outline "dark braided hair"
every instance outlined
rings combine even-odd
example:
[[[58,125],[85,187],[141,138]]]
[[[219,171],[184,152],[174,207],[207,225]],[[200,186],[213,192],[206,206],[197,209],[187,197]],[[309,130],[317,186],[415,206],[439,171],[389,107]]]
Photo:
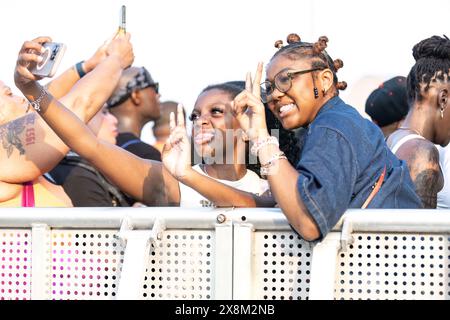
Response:
[[[265,111],[267,128],[270,134],[271,130],[279,130],[279,138],[280,150],[284,152],[290,163],[294,166],[298,163],[300,153],[296,137],[294,132],[289,130],[284,129],[278,119],[275,117],[266,104],[265,105]],[[211,85],[202,90],[200,94],[212,90],[220,90],[229,94],[232,100],[241,92],[245,89],[245,81],[230,81],[228,82],[212,85]],[[247,142],[245,157],[246,168],[253,171],[259,175],[260,175],[260,165],[259,160],[255,163],[250,163],[249,156],[248,144]]]
[[[416,62],[409,72],[407,79],[407,95],[409,103],[411,104],[415,101],[421,101],[423,98],[421,91],[422,84],[425,84],[424,90],[425,94],[429,88],[431,83],[438,81],[445,82],[449,81],[450,73],[450,40],[446,37],[433,36],[421,41],[414,46],[412,50]]]
[[[333,82],[336,88],[336,94],[338,94],[338,90],[345,90],[347,84],[345,81],[339,82],[336,74],[338,70],[344,66],[342,59],[337,59],[333,61],[326,51],[327,44],[329,40],[326,36],[319,37],[318,41],[313,44],[312,43],[302,42],[300,36],[294,33],[288,34],[287,41],[288,45],[283,46],[283,40],[277,40],[275,43],[275,47],[279,49],[272,58],[273,59],[281,54],[292,60],[296,60],[302,58],[307,58],[312,59],[311,68],[330,69],[333,74]]]

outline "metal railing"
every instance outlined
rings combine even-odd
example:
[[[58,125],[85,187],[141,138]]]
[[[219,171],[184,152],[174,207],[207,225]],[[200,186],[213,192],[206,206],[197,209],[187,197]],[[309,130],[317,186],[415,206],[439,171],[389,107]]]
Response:
[[[246,209],[196,209],[150,207],[146,208],[28,208],[1,209],[0,217],[0,299],[275,299],[450,299],[449,283],[450,279],[450,210],[349,210],[327,236],[319,243],[310,243],[303,240],[294,232],[279,209],[250,208]]]

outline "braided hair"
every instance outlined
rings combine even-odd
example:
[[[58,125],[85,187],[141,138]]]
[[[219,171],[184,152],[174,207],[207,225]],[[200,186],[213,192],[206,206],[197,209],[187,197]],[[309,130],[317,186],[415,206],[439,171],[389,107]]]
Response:
[[[409,72],[407,79],[407,93],[408,101],[411,105],[415,100],[420,101],[423,99],[422,90],[426,93],[430,87],[431,82],[448,82],[450,75],[450,40],[446,37],[433,36],[417,43],[412,50],[416,62]]]
[[[303,58],[310,58],[312,61],[311,66],[312,68],[327,69],[327,68],[331,70],[333,74],[333,82],[336,89],[336,93],[338,96],[338,90],[345,90],[347,86],[346,81],[339,82],[336,74],[339,69],[343,67],[343,61],[340,59],[332,60],[326,51],[327,44],[329,40],[326,36],[319,37],[318,41],[314,43],[302,42],[300,36],[294,33],[288,34],[287,41],[288,45],[283,46],[283,40],[278,40],[275,42],[275,46],[278,50],[273,56],[271,60],[278,56],[282,55],[292,60],[297,60]]]

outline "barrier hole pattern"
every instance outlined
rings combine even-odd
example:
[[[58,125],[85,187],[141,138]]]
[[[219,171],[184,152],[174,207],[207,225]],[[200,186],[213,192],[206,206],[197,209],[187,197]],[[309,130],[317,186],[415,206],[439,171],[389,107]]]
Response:
[[[0,300],[31,300],[31,230],[17,229],[2,229],[0,232]]]
[[[214,231],[202,231],[194,230],[190,231],[172,230],[168,230],[163,233],[163,238],[152,246],[149,262],[144,281],[143,299],[199,299],[206,300],[212,298],[213,271],[214,269],[213,261]]]
[[[108,230],[59,230],[53,229],[51,236],[51,268],[50,272],[51,292],[52,299],[63,300],[104,300],[115,299],[117,293],[124,256],[124,249],[120,241],[114,237],[117,232]]]
[[[309,296],[311,263],[312,257],[312,246],[291,232],[255,232],[255,262],[253,267],[255,268],[254,285],[255,299],[276,300],[307,300]]]
[[[348,247],[346,252],[341,252],[338,257],[337,274],[335,290],[335,299],[385,299],[392,300],[396,299],[421,300],[431,299],[436,300],[450,299],[449,281],[450,277],[450,244],[448,235],[398,234],[381,234],[359,233],[354,235],[354,243]]]

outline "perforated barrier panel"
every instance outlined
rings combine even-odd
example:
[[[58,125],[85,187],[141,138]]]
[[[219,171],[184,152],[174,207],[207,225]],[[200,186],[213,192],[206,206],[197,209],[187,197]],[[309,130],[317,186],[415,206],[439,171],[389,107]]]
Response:
[[[213,255],[214,245],[214,231],[204,231],[172,230],[164,232],[163,237],[160,241],[156,242],[156,247],[152,246],[152,250],[149,263],[144,281],[144,288],[143,299],[211,299],[214,267]]]
[[[121,266],[123,262],[124,249],[121,245],[121,242],[113,236],[118,232],[107,230],[52,230],[51,257],[51,269],[50,278],[52,290],[51,295],[53,299],[68,299],[73,300],[114,299],[117,293],[118,285],[120,278]]]
[[[338,273],[336,282],[335,299],[450,299],[449,279],[450,261],[450,248],[448,235],[388,234],[354,233],[355,242],[345,252],[341,252],[338,261]]]
[[[31,297],[31,230],[17,229],[0,229],[0,298],[2,300],[29,300]]]
[[[308,298],[310,282],[310,274],[312,253],[310,244],[301,239],[292,232],[283,232],[254,232],[254,281],[253,285],[254,299],[302,300]]]

